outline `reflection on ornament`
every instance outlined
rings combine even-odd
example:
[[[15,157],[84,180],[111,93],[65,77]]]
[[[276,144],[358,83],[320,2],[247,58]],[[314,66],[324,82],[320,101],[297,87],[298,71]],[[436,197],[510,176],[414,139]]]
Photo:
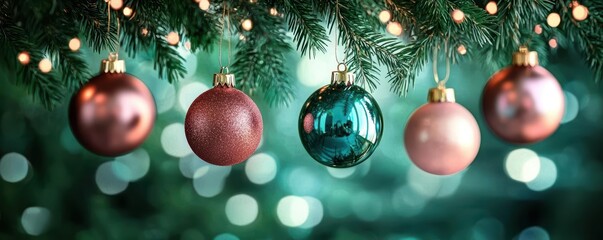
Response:
[[[117,55],[113,53],[108,60],[104,60],[101,69],[101,73],[91,79],[72,97],[69,108],[69,121],[72,132],[78,141],[87,149],[99,155],[108,156],[116,156],[125,154],[135,149],[142,144],[152,130],[155,121],[156,109],[153,97],[144,83],[135,77],[125,73],[125,63],[117,59]]]
[[[406,150],[411,161],[418,167],[424,171],[438,175],[448,175],[457,173],[461,171],[471,164],[475,158],[479,150],[481,138],[479,128],[477,122],[471,113],[462,106],[455,102],[453,89],[446,89],[442,86],[430,89],[428,98],[430,102],[422,106],[413,113],[406,124],[404,135],[404,141]]]
[[[396,36],[400,36],[402,33],[403,29],[400,23],[398,22],[391,22],[387,25],[386,29],[389,33]]]
[[[51,71],[52,69],[52,64],[50,60],[51,59],[45,58],[39,62],[39,70],[43,73],[47,73]]]
[[[388,10],[384,10],[379,13],[378,17],[381,23],[386,23],[390,21],[392,16],[390,11]]]
[[[261,140],[263,129],[263,122],[261,114],[258,108],[251,98],[244,93],[234,88],[234,75],[228,73],[227,68],[222,68],[221,72],[214,75],[214,87],[200,95],[194,100],[187,112],[185,122],[185,131],[187,140],[194,153],[203,160],[211,164],[224,166],[238,164],[249,158],[256,150]]]
[[[587,7],[578,3],[579,4],[574,5],[574,6],[572,10],[572,15],[574,19],[578,21],[582,21],[586,19],[588,17],[589,11]]]
[[[363,89],[353,84],[353,74],[347,72],[347,68],[342,71],[334,71],[332,77],[332,83],[317,90],[307,99],[302,108],[300,113],[298,127],[301,140],[307,152],[318,162],[326,166],[339,168],[352,167],[366,160],[375,150],[381,138],[383,130],[383,119],[378,105],[371,95]]]
[[[560,15],[558,13],[552,12],[554,13],[550,13],[547,18],[547,24],[551,27],[555,28],[559,26],[561,21]]]
[[[22,51],[24,52],[19,53],[17,57],[18,61],[23,65],[25,65],[29,64],[30,60],[30,57],[28,52]]]
[[[465,19],[465,15],[464,12],[458,9],[455,9],[451,12],[451,16],[454,22],[458,24],[462,23]]]
[[[558,82],[552,74],[538,64],[538,57],[536,52],[531,52],[523,46],[519,52],[515,53],[513,59],[513,65],[503,69],[492,76],[485,87],[482,98],[482,108],[487,123],[491,130],[498,136],[504,140],[516,144],[526,144],[538,142],[550,136],[559,126],[563,116],[565,103],[562,90]]]

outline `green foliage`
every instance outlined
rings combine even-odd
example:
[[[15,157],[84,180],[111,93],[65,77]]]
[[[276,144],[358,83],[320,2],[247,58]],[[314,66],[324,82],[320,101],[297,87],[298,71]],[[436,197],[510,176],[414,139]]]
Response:
[[[498,14],[490,15],[484,9],[486,0],[437,0],[427,1],[405,0],[268,0],[255,2],[226,0],[230,15],[231,25],[237,31],[228,33],[224,38],[242,38],[236,44],[236,56],[231,70],[236,73],[240,88],[249,93],[261,93],[272,105],[285,105],[294,97],[293,80],[289,74],[285,57],[292,52],[292,44],[304,56],[313,57],[326,51],[330,32],[338,30],[338,41],[345,50],[345,62],[358,76],[358,82],[372,90],[379,84],[380,66],[384,66],[393,92],[404,96],[413,85],[416,76],[427,62],[432,61],[433,53],[450,58],[453,62],[472,61],[480,62],[487,71],[493,72],[509,64],[512,54],[521,45],[526,45],[539,53],[541,63],[546,64],[548,56],[557,52],[548,46],[548,41],[553,38],[562,46],[584,53],[586,64],[591,67],[597,80],[603,78],[603,3],[599,1],[581,1],[589,10],[589,18],[579,22],[571,18],[570,0],[510,0],[498,1]],[[14,82],[23,86],[46,107],[50,108],[77,89],[90,77],[90,70],[80,53],[65,48],[70,38],[80,36],[94,52],[124,50],[131,58],[141,54],[154,59],[154,66],[160,77],[173,83],[185,75],[184,61],[174,46],[168,45],[164,37],[171,31],[178,32],[182,43],[190,41],[190,51],[211,51],[221,37],[221,17],[224,1],[213,1],[209,11],[200,10],[195,1],[165,0],[125,0],[123,4],[135,10],[133,17],[126,17],[118,11],[113,11],[110,25],[107,16],[107,3],[103,0],[62,0],[58,1],[24,0],[8,0],[0,4],[0,43],[6,50],[1,63],[5,68],[20,74]],[[399,38],[387,36],[377,16],[383,8],[392,12],[392,21],[401,22],[405,33]],[[51,58],[55,70],[49,74],[40,73],[35,66],[42,57]],[[555,29],[546,24],[546,16],[553,11],[562,14],[562,24]],[[33,58],[31,64],[23,67],[15,62],[16,55],[23,50],[29,52]],[[449,15],[454,8],[462,10],[466,17],[462,23],[455,23]],[[239,23],[246,18],[252,19],[254,27],[250,32],[242,30]],[[535,34],[533,29],[538,23],[543,29],[542,35]],[[467,55],[458,54],[457,48],[462,45],[467,49]],[[276,15],[269,13],[271,8],[278,10]],[[121,24],[119,31],[114,23],[119,20]],[[286,34],[292,32],[292,39]]]

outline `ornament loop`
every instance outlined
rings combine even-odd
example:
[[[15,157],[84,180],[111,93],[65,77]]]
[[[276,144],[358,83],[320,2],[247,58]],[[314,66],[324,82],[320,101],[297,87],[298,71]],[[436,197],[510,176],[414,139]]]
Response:
[[[344,63],[339,63],[337,67],[337,70],[341,72],[347,72],[348,70],[348,68],[346,64]],[[341,70],[341,67],[343,67],[343,70]]]

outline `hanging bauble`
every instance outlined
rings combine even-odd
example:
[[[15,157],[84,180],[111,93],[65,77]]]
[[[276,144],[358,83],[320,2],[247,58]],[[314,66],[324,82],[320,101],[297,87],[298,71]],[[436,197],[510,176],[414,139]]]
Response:
[[[331,84],[324,86],[313,93],[306,101],[301,110],[298,127],[301,140],[306,150],[315,160],[324,165],[331,167],[342,168],[354,166],[366,160],[375,150],[381,138],[383,130],[383,123],[381,111],[377,103],[369,93],[359,86],[354,85],[354,74],[347,72],[345,65],[340,64],[344,69],[333,72]]]
[[[517,144],[526,144],[538,142],[550,136],[559,126],[563,116],[565,104],[563,91],[554,76],[544,68],[538,65],[538,56],[536,52],[530,52],[527,48],[523,47],[513,55],[513,64],[501,70],[493,75],[485,87],[482,98],[482,107],[487,124],[494,133],[505,141]]]
[[[479,150],[480,144],[480,131],[477,122],[471,113],[462,106],[456,103],[453,89],[447,89],[441,85],[440,87],[430,89],[428,97],[429,103],[423,105],[412,114],[406,125],[404,136],[405,147],[411,161],[418,167],[427,172],[438,175],[449,175],[461,171],[471,164],[475,158]]]
[[[124,154],[133,150],[142,144],[152,130],[156,115],[156,109],[153,97],[144,83],[135,77],[125,73],[125,64],[123,60],[118,60],[117,54],[111,53],[108,60],[103,60],[101,66],[101,73],[91,79],[72,97],[69,108],[69,121],[71,129],[77,140],[87,149],[99,155],[108,156],[116,156]]]
[[[185,131],[187,140],[194,153],[206,162],[216,165],[225,166],[237,164],[249,158],[256,150],[262,137],[263,127],[263,121],[260,111],[251,98],[244,93],[234,88],[234,75],[228,73],[228,69],[223,67],[219,73],[214,75],[214,87],[197,97],[191,105],[187,113],[185,121]]]

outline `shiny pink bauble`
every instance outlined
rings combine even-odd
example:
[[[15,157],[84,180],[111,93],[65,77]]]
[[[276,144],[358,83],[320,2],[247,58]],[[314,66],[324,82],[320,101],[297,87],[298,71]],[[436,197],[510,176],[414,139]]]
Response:
[[[123,73],[103,73],[91,79],[72,97],[69,108],[69,121],[72,132],[81,145],[90,151],[102,156],[116,156],[125,154],[135,149],[141,145],[152,131],[156,115],[156,109],[154,100],[150,92],[143,82],[131,75]]]
[[[405,147],[411,161],[418,167],[426,172],[438,175],[448,175],[456,173],[463,170],[471,164],[475,158],[479,150],[480,144],[480,131],[477,122],[471,113],[461,105],[453,102],[445,102],[443,103],[429,103],[422,106],[412,114],[406,125],[404,136]]]
[[[538,66],[533,67],[515,66],[510,66],[494,74],[485,87],[482,99],[482,108],[487,124],[493,132],[503,140],[517,144],[526,144],[538,142],[553,134],[559,126],[563,116],[565,108],[564,95],[559,83],[552,74],[542,67]]]
[[[198,157],[207,162],[216,165],[225,166],[237,164],[242,162],[249,158],[256,150],[262,137],[263,127],[263,123],[261,114],[256,104],[244,93],[234,88],[228,87],[217,86],[205,92],[194,100],[187,113],[185,121],[185,132],[187,140],[192,150]]]

